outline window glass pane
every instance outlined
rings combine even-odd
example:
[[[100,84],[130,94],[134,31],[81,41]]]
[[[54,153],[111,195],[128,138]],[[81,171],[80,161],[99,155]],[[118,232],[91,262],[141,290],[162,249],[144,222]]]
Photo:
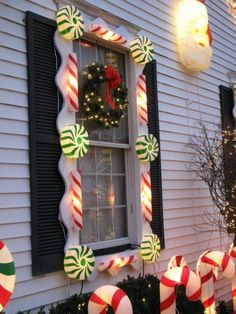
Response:
[[[120,149],[93,147],[93,154],[87,155],[79,160],[79,165],[82,176],[83,203],[84,217],[84,226],[82,232],[82,239],[83,243],[102,241],[120,238],[127,236],[127,218],[125,173],[124,158],[125,151]],[[95,161],[94,174],[90,170],[88,176],[87,172],[88,167],[85,166],[86,171],[81,167],[88,162],[91,162],[91,155],[95,157]]]
[[[129,143],[128,132],[128,119],[127,115],[119,120],[119,127],[115,128],[106,129],[97,125],[96,122],[89,120],[84,116],[83,111],[83,106],[81,105],[84,101],[85,97],[84,92],[84,87],[87,81],[87,67],[93,63],[97,63],[105,65],[111,64],[113,67],[117,68],[120,74],[124,81],[126,81],[125,72],[125,54],[107,48],[99,45],[95,43],[84,40],[74,41],[74,50],[77,54],[78,58],[79,70],[79,80],[80,110],[77,116],[77,122],[83,124],[87,130],[89,134],[89,139],[96,141],[100,141],[114,143]],[[106,82],[105,82],[100,85],[100,89],[101,97],[105,98]],[[109,104],[105,104],[105,110],[109,110],[111,109]]]

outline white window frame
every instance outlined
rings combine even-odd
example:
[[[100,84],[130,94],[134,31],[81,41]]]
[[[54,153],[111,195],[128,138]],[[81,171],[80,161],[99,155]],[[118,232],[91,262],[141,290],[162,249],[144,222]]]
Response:
[[[127,158],[129,167],[129,173],[127,176],[127,187],[132,187],[132,191],[127,190],[127,195],[131,195],[131,199],[127,198],[128,231],[130,236],[130,243],[136,245],[140,243],[144,234],[152,233],[149,222],[144,222],[141,208],[140,185],[140,179],[142,171],[149,171],[150,164],[144,163],[141,164],[136,155],[135,148],[135,142],[138,135],[148,133],[147,126],[140,126],[138,118],[137,103],[136,94],[137,96],[136,84],[138,76],[143,72],[144,65],[136,64],[130,53],[126,60],[127,84],[129,91],[129,112],[128,116],[129,132],[129,144],[117,144],[117,148],[121,145],[129,151]],[[70,175],[71,171],[77,170],[77,162],[67,158],[62,154],[59,164],[59,170],[65,182],[65,193],[60,204],[60,212],[59,217],[63,222],[67,229],[67,241],[65,247],[65,252],[71,245],[80,245],[79,232],[74,230],[69,208],[68,207],[68,198],[71,192]],[[62,109],[57,120],[57,125],[59,133],[68,125],[76,123],[75,113],[67,111],[65,100],[66,96],[66,87],[67,83],[65,75],[67,67],[67,54],[73,52],[73,42],[65,40],[56,31],[54,39],[55,44],[61,56],[62,61],[61,66],[56,76],[56,83],[62,94],[64,99]],[[135,255],[139,262],[132,266],[138,270],[142,264],[140,258],[140,254],[138,249],[127,250],[127,251],[109,255],[96,257],[96,264],[108,259],[117,257]],[[118,46],[90,34],[85,27],[85,32],[82,38],[95,40],[103,45],[119,51],[129,52],[128,46]],[[94,19],[82,12],[85,22],[88,26]],[[129,40],[140,34],[137,32],[128,32],[126,28],[126,34]],[[94,249],[106,248],[105,241],[102,241],[102,247],[90,246]],[[96,276],[96,270],[89,280],[93,280]],[[116,240],[108,240],[107,247],[110,247],[111,241],[118,241]],[[110,15],[107,14],[107,21],[111,20]],[[115,24],[122,23],[118,18]],[[107,143],[98,142],[105,147]],[[90,146],[95,144],[92,140]],[[101,13],[102,17],[105,13]],[[116,245],[121,245],[121,241],[120,243]]]

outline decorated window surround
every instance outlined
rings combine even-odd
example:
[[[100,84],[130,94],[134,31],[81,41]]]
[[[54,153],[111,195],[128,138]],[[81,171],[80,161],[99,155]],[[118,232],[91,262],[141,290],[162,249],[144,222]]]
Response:
[[[141,240],[144,234],[153,234],[149,222],[144,220],[142,210],[140,194],[141,176],[143,172],[148,172],[150,167],[150,163],[140,163],[136,155],[135,148],[135,141],[139,134],[148,134],[147,124],[139,124],[139,115],[137,105],[137,85],[138,77],[141,75],[144,68],[144,64],[137,64],[130,55],[129,59],[126,65],[127,74],[127,80],[129,83],[129,100],[132,105],[132,112],[129,116],[129,123],[132,127],[129,127],[131,148],[132,148],[129,158],[129,162],[133,167],[131,176],[132,181],[134,201],[129,205],[133,223],[131,235],[131,243],[137,245]],[[59,163],[59,170],[65,183],[65,193],[60,204],[59,217],[63,222],[67,229],[67,239],[65,247],[65,251],[71,246],[80,244],[79,233],[73,226],[71,217],[69,199],[71,191],[71,172],[77,169],[77,161],[72,159],[65,158],[62,153]],[[54,39],[55,45],[61,57],[61,66],[56,75],[56,83],[63,96],[63,102],[62,109],[58,116],[57,125],[59,134],[65,126],[76,123],[75,113],[68,110],[65,102],[66,96],[66,91],[67,79],[65,75],[67,67],[67,62],[68,54],[73,52],[73,42],[63,39],[61,35],[56,31]],[[86,15],[82,12],[85,23],[85,30],[83,38],[88,39],[94,39],[103,45],[111,47],[118,50],[128,52],[131,40],[142,34],[141,32],[131,33],[124,27],[119,27],[119,34],[127,38],[127,43],[123,45],[114,44],[96,36],[88,32],[88,27],[95,20]],[[114,254],[96,257],[95,269],[93,273],[88,279],[92,280],[97,276],[98,270],[98,265],[108,260],[127,259],[136,259],[132,264],[124,263],[121,266],[130,265],[136,269],[140,269],[142,264],[139,251],[138,249],[134,250],[132,249]],[[112,276],[118,273],[120,266],[112,267],[109,272]],[[101,18],[95,19],[96,23],[98,20],[103,24],[107,25]]]

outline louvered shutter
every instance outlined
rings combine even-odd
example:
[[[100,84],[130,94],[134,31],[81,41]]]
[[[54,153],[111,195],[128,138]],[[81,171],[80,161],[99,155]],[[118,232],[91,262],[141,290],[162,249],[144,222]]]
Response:
[[[153,233],[157,234],[161,240],[162,248],[164,248],[164,232],[163,217],[162,194],[162,189],[161,166],[161,151],[160,149],[158,157],[155,161],[151,162],[151,168],[150,166],[151,174],[152,193],[152,197],[153,219],[151,225]],[[157,82],[156,65],[156,61],[154,60],[146,65],[143,72],[146,76],[147,92],[148,116],[148,131],[156,137],[160,144],[159,127],[158,100],[157,97]]]
[[[220,88],[220,96],[221,110],[222,126],[224,130],[227,126],[234,128],[235,128],[235,122],[232,113],[233,108],[234,104],[233,94],[232,89],[221,85]]]
[[[30,12],[27,12],[27,35],[28,69],[28,95],[29,117],[29,145],[31,198],[31,221],[32,263],[32,271],[33,275],[37,275],[62,269],[63,263],[63,248],[65,243],[61,226],[58,220],[59,208],[60,201],[64,192],[64,185],[58,170],[58,163],[61,153],[58,134],[56,128],[56,121],[59,108],[57,90],[55,84],[55,78],[57,63],[54,49],[53,38],[56,27],[55,22]]]

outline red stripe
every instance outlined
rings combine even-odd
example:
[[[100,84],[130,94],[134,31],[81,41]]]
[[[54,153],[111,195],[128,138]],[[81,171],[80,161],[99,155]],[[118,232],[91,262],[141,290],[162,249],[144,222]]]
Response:
[[[77,79],[77,73],[73,71],[73,70],[70,66],[69,69],[69,74],[73,76],[73,77]]]
[[[232,297],[236,297],[236,288],[232,290]]]
[[[187,286],[190,274],[190,268],[189,270],[188,266],[184,266],[181,274],[181,283],[185,285],[186,286]]]
[[[178,283],[177,282],[168,278],[163,275],[160,281],[162,284],[168,287],[176,287],[174,286]]]
[[[69,60],[73,62],[76,67],[77,67],[77,61],[70,53],[69,56]]]
[[[201,293],[201,289],[202,291],[201,286],[193,295],[189,296],[188,297],[189,300],[192,301],[198,301],[196,300],[200,299]]]
[[[123,290],[122,290],[118,288],[118,290],[113,294],[111,302],[111,305],[114,311],[115,312],[116,312],[118,308],[121,301],[126,295]]]
[[[176,266],[179,267],[180,267],[182,258],[182,256],[176,256]]]
[[[73,180],[79,187],[80,188],[81,188],[81,184],[80,181],[78,181],[76,177],[73,175],[72,178],[73,176]],[[79,172],[79,171],[78,170],[78,172]]]
[[[0,242],[0,248],[1,250],[4,246],[4,244],[1,240]]]
[[[175,295],[175,291],[173,291],[169,297],[165,300],[160,303],[160,308],[161,312],[165,310],[171,306],[175,300],[176,296]]]
[[[229,263],[230,259],[229,255],[225,254],[224,255],[222,263],[222,269],[224,272],[227,267]]]
[[[1,285],[0,286],[0,303],[3,307],[4,308],[8,301],[12,293],[7,290]]]
[[[70,85],[70,88],[77,97],[78,95],[78,91],[76,87],[72,85]]]
[[[204,255],[201,259],[201,262],[214,266],[218,266],[218,265],[215,261],[210,258],[208,258],[208,257]]]
[[[75,110],[78,110],[78,106],[77,103],[74,102],[72,98],[70,98],[70,102],[72,106]]]
[[[230,255],[234,258],[236,258],[236,251],[232,250],[230,253]]]
[[[146,178],[147,177],[143,175],[143,180],[146,185],[150,188],[151,188],[151,182]],[[150,172],[147,172],[148,176],[150,176]]]
[[[82,225],[78,220],[74,219],[74,222],[81,230],[83,226]]]
[[[212,296],[203,302],[202,302],[205,309],[211,305],[212,305],[215,300],[214,293]]]
[[[107,303],[94,292],[91,296],[90,299],[91,302],[101,305],[106,305]]]
[[[74,207],[75,211],[79,216],[83,217],[82,212],[81,213],[80,209],[78,209],[75,205]]]
[[[201,277],[201,284],[205,283],[206,282],[212,278],[213,276],[213,272],[211,271],[209,272],[205,275]]]

